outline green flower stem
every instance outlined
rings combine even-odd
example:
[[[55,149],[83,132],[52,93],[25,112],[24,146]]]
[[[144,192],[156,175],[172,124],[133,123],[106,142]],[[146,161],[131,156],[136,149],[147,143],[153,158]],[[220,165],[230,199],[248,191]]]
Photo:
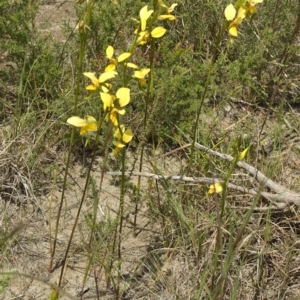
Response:
[[[67,259],[70,248],[75,230],[78,222],[82,207],[88,187],[90,180],[90,176],[91,170],[95,160],[96,154],[96,148],[93,152],[93,155],[88,169],[87,170],[86,180],[81,199],[77,213],[74,224],[73,225],[71,233],[63,261],[63,265],[61,269],[61,272],[58,285],[60,288],[62,280]],[[97,132],[96,143],[97,146],[100,136],[100,126]],[[96,218],[94,217],[91,234],[92,234],[95,228],[95,220]],[[101,126],[103,122],[102,118],[99,125]],[[87,276],[85,276],[84,280],[86,281]],[[102,177],[104,173],[105,172],[102,172]]]
[[[218,198],[217,194],[214,194],[214,198],[217,204],[217,240],[215,249],[214,254],[215,252],[215,257],[213,265],[212,278],[210,289],[212,290],[216,290],[215,287],[215,272],[220,268],[222,268],[222,265],[223,261],[218,259],[219,257],[219,253],[222,253],[223,243],[223,234],[222,230],[223,226],[223,218],[225,210],[225,206],[227,194],[227,186],[230,178],[239,160],[239,155],[237,152],[237,155],[235,159],[232,163],[229,170],[226,175],[224,181],[222,185],[223,188],[222,195],[220,202],[218,202]]]
[[[75,116],[77,113],[78,103],[80,88],[80,86],[82,79],[83,66],[86,49],[87,44],[88,32],[86,29],[87,28],[90,23],[92,13],[94,4],[94,1],[90,1],[87,3],[86,16],[84,26],[87,26],[86,28],[79,28],[80,40],[80,48],[78,62],[77,74],[77,78],[74,96],[75,100],[74,104],[73,113]],[[73,147],[75,132],[74,126],[71,130],[71,133],[68,154],[66,164],[65,175],[64,173],[63,189],[62,194],[57,216],[55,228],[55,233],[53,242],[53,246],[51,249],[50,260],[49,269],[48,267],[49,272],[53,272],[53,261],[56,249],[57,238],[59,227],[59,223],[66,189],[68,172],[70,164],[70,160]],[[61,285],[62,277],[62,273],[59,282],[59,286]],[[62,272],[64,268],[63,266]]]
[[[123,226],[124,205],[125,189],[125,160],[126,148],[125,146],[122,150],[122,174],[121,178],[122,178],[121,182],[120,193],[120,200],[118,214],[119,225],[118,236],[118,247],[117,251],[118,259],[118,271],[116,289],[116,300],[120,299],[120,285],[122,277],[121,276],[122,256],[122,246],[121,248],[122,242],[122,236],[123,230],[122,232]]]
[[[151,39],[150,50],[150,68],[149,79],[147,82],[146,100],[145,102],[146,104],[144,112],[143,126],[144,130],[144,134],[146,133],[148,120],[148,116],[149,106],[151,99],[153,99],[153,84],[154,78],[153,74],[154,66],[154,41],[155,40]],[[136,228],[139,199],[141,182],[141,177],[139,176],[138,178],[136,194],[136,200],[134,214],[134,228]],[[141,143],[141,150],[139,162],[139,172],[142,172],[142,170],[144,158],[145,138],[143,136]],[[151,28],[149,28],[150,32]]]
[[[217,59],[219,51],[219,47],[221,43],[223,37],[227,26],[227,22],[226,20],[223,24],[222,28],[218,37],[211,60],[209,70],[207,74],[206,81],[203,92],[200,99],[199,107],[197,111],[196,118],[193,130],[192,137],[191,153],[190,158],[188,165],[187,170],[189,170],[192,164],[195,150],[195,145],[197,133],[198,124],[199,122],[202,109],[207,92],[210,83],[214,65]]]
[[[20,127],[21,112],[23,104],[23,100],[24,94],[23,96],[24,88],[23,88],[25,77],[25,70],[27,61],[28,51],[28,49],[25,53],[24,57],[24,61],[21,73],[18,90],[18,96],[17,103],[15,111],[15,123],[16,121],[15,130],[15,137],[17,137],[18,133],[19,125]]]
[[[110,139],[111,134],[112,124],[110,124],[105,137],[103,148],[104,160],[103,160],[101,176],[100,180],[99,189],[101,190],[102,185],[104,177],[104,171],[106,167],[106,165],[108,153],[107,154],[108,143]],[[98,196],[95,200],[94,198],[93,210],[92,223],[89,240],[89,247],[91,248],[95,230],[96,228],[96,217],[99,200]],[[99,145],[100,139],[100,131],[108,113],[107,113],[102,117],[101,111],[99,114],[99,119],[97,127],[98,127],[97,134],[95,140],[95,145]],[[90,172],[95,160],[96,155],[97,147],[94,147],[94,148],[91,161],[89,167],[87,171],[86,183],[84,191],[84,194],[86,191],[86,187],[88,186],[90,179]],[[83,279],[82,286],[84,287],[86,283],[88,275],[88,272],[93,259],[94,253],[92,252],[91,256],[88,257],[88,260]],[[84,195],[81,200],[84,201]],[[70,239],[70,244],[72,240],[73,239]],[[80,213],[80,210],[77,211]]]
[[[225,261],[220,267],[221,271],[221,275],[215,285],[215,288],[212,299],[224,299],[225,293],[225,284],[228,272],[236,254],[237,250],[238,247],[243,237],[244,232],[246,227],[255,208],[260,200],[260,193],[258,193],[253,202],[250,208],[246,214],[244,221],[241,226],[235,238],[231,236],[228,249],[226,256]],[[232,232],[232,230],[229,231]]]

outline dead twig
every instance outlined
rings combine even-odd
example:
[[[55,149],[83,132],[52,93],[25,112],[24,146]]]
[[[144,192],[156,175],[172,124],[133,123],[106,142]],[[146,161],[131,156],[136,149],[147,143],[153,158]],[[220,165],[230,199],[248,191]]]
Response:
[[[266,197],[269,201],[279,202],[287,204],[294,204],[300,207],[300,194],[293,191],[275,182],[268,178],[261,172],[259,170],[243,161],[239,161],[236,165],[245,170],[249,173],[258,181],[262,188],[267,187],[275,193],[266,193],[271,196],[270,198]],[[195,143],[195,147],[204,151],[212,155],[217,156],[223,160],[232,161],[235,159],[232,156],[215,151],[202,145],[198,143]],[[263,191],[260,195],[264,196]]]
[[[257,190],[253,188],[251,189],[232,183],[228,183],[228,188],[247,194],[254,196],[260,195],[265,198],[272,202],[275,208],[279,209],[283,209],[289,204],[294,204],[300,207],[300,194],[293,191],[273,181],[267,177],[261,172],[257,169],[251,165],[243,161],[238,161],[237,166],[245,170],[253,176],[256,181],[260,184],[260,188]],[[125,172],[125,176],[139,176],[156,179],[157,180],[178,180],[186,182],[198,183],[203,184],[213,184],[217,182],[221,182],[224,180],[220,178],[196,177],[189,177],[182,175],[160,175],[152,173],[144,172],[136,172]],[[232,156],[215,151],[198,143],[195,143],[195,147],[208,153],[215,156],[227,161],[233,161],[234,159]],[[115,176],[121,176],[123,172],[107,172],[108,175]],[[266,192],[261,189],[268,187],[272,192]]]

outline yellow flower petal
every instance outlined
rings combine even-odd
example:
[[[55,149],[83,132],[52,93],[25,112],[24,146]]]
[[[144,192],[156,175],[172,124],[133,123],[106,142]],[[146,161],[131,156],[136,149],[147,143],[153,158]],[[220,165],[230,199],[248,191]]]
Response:
[[[171,6],[171,7],[168,8],[168,13],[169,13],[173,12],[174,8],[178,5],[177,3],[173,3]]]
[[[94,85],[99,85],[99,82],[94,73],[90,72],[84,72],[83,74],[91,80]]]
[[[119,111],[116,109],[112,109],[112,111],[110,113],[109,117],[114,126],[117,127],[118,125],[118,115]],[[125,109],[124,112],[125,114]]]
[[[96,122],[96,119],[92,116],[88,115],[86,116],[85,117],[86,121],[90,123]]]
[[[153,12],[153,10],[149,10],[148,12],[148,7],[147,5],[143,7],[140,11],[141,27],[141,31],[145,31],[146,27],[146,23],[148,18],[150,17]]]
[[[221,193],[222,193],[223,189],[223,188],[221,184],[217,182],[218,183],[216,183],[212,185],[210,185],[210,190],[209,188],[208,194]]]
[[[91,116],[86,116],[85,119],[80,118],[75,116],[71,117],[67,120],[67,123],[76,127],[80,127],[80,135],[83,135],[91,131],[97,131],[97,122],[95,118]]]
[[[84,135],[92,131],[93,133],[93,131],[97,131],[97,124],[93,123],[89,124],[85,124],[87,125],[81,127],[80,131],[80,135]]]
[[[121,125],[115,129],[114,134],[114,138],[119,139],[123,136],[122,135],[125,131],[125,126],[123,125]],[[120,130],[121,128],[121,132]]]
[[[87,115],[89,116],[84,117],[86,118],[86,123],[85,125],[81,127],[80,134],[81,135],[83,135],[91,131],[97,131],[97,122],[95,118],[91,116]]]
[[[102,93],[101,91],[100,96],[102,101],[104,105],[104,107],[103,108],[105,112],[106,110],[106,109],[111,107],[113,106],[113,102],[115,98],[115,97],[107,93]]]
[[[165,28],[161,27],[157,27],[153,29],[151,33],[151,36],[154,38],[158,38],[162,37],[165,34],[166,30]]]
[[[116,147],[121,148],[125,147],[126,145],[119,141],[113,141],[113,143]]]
[[[127,129],[124,133],[122,137],[123,142],[127,144],[128,143],[132,140],[133,136],[133,134],[131,130],[132,129]]]
[[[232,26],[229,30],[230,35],[235,36],[233,37],[237,37],[238,33],[237,31],[237,27],[236,26]]]
[[[97,90],[97,86],[93,85],[88,85],[87,87],[86,85],[86,90],[91,91],[96,91]]]
[[[236,12],[236,10],[234,6],[232,5],[234,4],[229,4],[225,9],[224,14],[227,21],[231,21],[235,18]]]
[[[239,155],[239,160],[243,160],[247,154],[249,149],[249,147],[246,148],[246,149],[242,151]]]
[[[159,5],[163,7],[168,8],[165,3],[161,0],[158,0]]]
[[[173,4],[169,7],[167,7],[165,3],[161,0],[158,0],[159,5],[163,7],[167,8],[167,12],[170,13],[171,13],[178,4],[176,3]]]
[[[106,49],[106,54],[107,58],[111,59],[113,56],[114,52],[114,48],[112,46],[108,46]]]
[[[152,70],[149,68],[142,68],[141,71],[141,73],[145,76]]]
[[[126,109],[115,109],[115,112],[121,115],[124,115],[126,111],[124,110]]]
[[[120,151],[122,149],[118,147],[116,147],[113,152],[113,156],[114,154],[115,158]]]
[[[131,53],[127,52],[123,53],[118,57],[118,62],[121,62],[125,60],[131,56]]]
[[[144,77],[144,76],[141,71],[135,71],[133,76],[136,78],[141,79],[145,78]]]
[[[237,17],[235,21],[236,22],[240,22],[238,23],[239,25],[246,16],[246,10],[242,7],[240,7],[238,11]]]
[[[116,91],[116,95],[119,100],[119,105],[122,107],[127,105],[130,101],[130,89],[128,88],[122,87],[124,88],[119,88],[117,92]]]
[[[75,116],[71,117],[67,119],[67,123],[76,127],[81,127],[85,125],[86,123],[87,122],[83,119],[79,117]]]
[[[157,18],[160,20],[168,20],[172,21],[176,19],[177,18],[173,15],[169,14],[165,15],[161,15]]]
[[[105,69],[105,73],[106,72],[114,71],[116,69],[116,65],[112,63],[111,63],[108,65],[107,66]]]
[[[149,36],[149,35],[148,31],[143,31],[139,33],[138,43],[141,45],[143,45],[147,43]]]
[[[141,70],[137,71],[134,72],[134,77],[140,79],[144,79],[146,75],[150,72],[150,69],[148,68],[142,68]]]
[[[126,66],[130,68],[137,69],[138,69],[138,66],[132,63],[128,62],[129,63],[125,63]]]
[[[102,90],[104,93],[108,93],[111,88],[112,88],[112,84],[108,83],[106,83],[101,86]]]
[[[102,83],[110,79],[115,77],[118,73],[115,71],[107,71],[109,72],[105,72],[101,74],[99,78],[99,82]]]

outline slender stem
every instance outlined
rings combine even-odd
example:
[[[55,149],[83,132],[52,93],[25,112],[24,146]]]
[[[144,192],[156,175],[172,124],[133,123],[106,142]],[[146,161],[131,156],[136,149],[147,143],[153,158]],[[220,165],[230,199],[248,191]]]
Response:
[[[120,290],[121,276],[122,256],[122,246],[121,248],[122,242],[123,223],[124,207],[125,187],[125,155],[126,151],[125,146],[122,151],[122,169],[120,193],[120,201],[118,215],[119,224],[118,239],[118,275],[116,289],[116,300],[120,299]]]
[[[96,151],[94,151],[93,156],[90,163],[89,167],[87,171],[86,180],[85,184],[80,203],[78,209],[77,214],[75,218],[75,221],[72,228],[67,247],[67,249],[66,249],[63,261],[63,266],[62,266],[59,280],[58,287],[62,286],[61,285],[64,272],[66,265],[67,259],[71,244],[72,244],[73,236],[75,232],[76,227],[78,222],[82,207],[85,197],[90,179],[90,174],[95,158]]]
[[[194,155],[196,138],[198,125],[199,122],[202,109],[207,93],[210,82],[213,69],[215,63],[217,59],[219,51],[219,46],[221,42],[226,28],[226,23],[228,22],[224,22],[223,26],[217,39],[217,41],[214,48],[212,57],[211,58],[209,69],[207,74],[206,81],[203,92],[200,99],[199,107],[197,111],[196,118],[194,125],[192,136],[191,154],[190,157],[189,163],[187,169],[189,170],[192,164]]]
[[[73,147],[75,132],[74,126],[71,131],[70,141],[69,146],[68,153],[65,170],[63,184],[63,188],[61,196],[60,204],[58,210],[58,214],[56,219],[55,232],[52,250],[50,256],[50,263],[48,269],[50,273],[54,271],[53,268],[53,262],[56,249],[57,239],[61,214],[62,209],[64,200],[66,187],[67,183],[68,172],[70,164],[71,155]],[[77,114],[80,89],[80,86],[82,79],[83,66],[86,49],[88,34],[88,32],[86,28],[79,29],[80,43],[80,48],[78,61],[77,78],[74,96],[75,100],[73,110],[73,114],[75,115]],[[86,18],[84,22],[85,26],[89,26],[89,25],[94,4],[93,0],[87,3],[87,9]]]
[[[98,205],[100,199],[95,194],[94,200],[92,222],[89,241],[89,249],[92,245],[92,243],[96,226],[96,217]],[[112,132],[108,129],[103,147],[104,157],[102,165],[101,176],[100,180],[99,191],[101,191],[104,175],[104,171],[106,167],[107,157],[107,149],[109,138]],[[92,156],[92,161],[90,165],[89,166],[89,171],[90,171],[95,158],[99,143],[100,139],[100,131],[102,127],[103,123],[105,119],[105,114],[102,118],[102,115],[100,111],[99,116],[98,129],[95,141],[95,145]],[[89,257],[88,258],[88,262],[85,270],[84,277],[82,283],[82,287],[83,289],[85,285],[87,280],[88,275],[88,271],[92,262],[93,254]]]
[[[153,98],[153,91],[154,73],[153,75],[154,69],[154,59],[155,43],[153,39],[151,39],[150,44],[150,68],[149,79],[147,83],[147,89],[145,103],[146,103],[144,111],[144,118],[143,123],[144,135],[141,142],[141,150],[139,162],[139,172],[142,172],[143,163],[144,159],[145,137],[145,136],[147,129],[148,121],[149,107],[150,103]],[[134,228],[136,228],[137,222],[137,217],[139,200],[140,190],[141,181],[141,177],[138,177],[138,180],[136,194],[135,200],[136,200],[134,215]],[[151,25],[149,25],[149,31],[151,31]]]

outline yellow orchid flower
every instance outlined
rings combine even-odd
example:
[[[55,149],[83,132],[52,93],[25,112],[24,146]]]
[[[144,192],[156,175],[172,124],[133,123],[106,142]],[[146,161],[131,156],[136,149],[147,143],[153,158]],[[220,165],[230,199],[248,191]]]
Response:
[[[165,28],[161,27],[155,27],[151,32],[151,34],[150,35],[148,31],[141,31],[139,34],[138,40],[137,41],[139,45],[143,45],[147,43],[150,36],[154,38],[159,38],[163,36],[165,34],[166,30]],[[135,30],[135,33],[137,33],[137,30]]]
[[[242,7],[239,8],[237,15],[236,16],[236,11],[235,7],[231,4],[229,4],[226,8],[224,12],[225,17],[227,21],[232,21],[229,25],[229,34],[235,37],[239,34],[238,33],[237,28],[239,24],[241,24],[246,15],[246,10]]]
[[[174,10],[174,8],[179,4],[175,3],[173,4],[169,7],[161,0],[158,1],[158,2],[160,6],[164,7],[165,8],[166,8],[167,13],[163,15],[161,15],[157,18],[160,20],[168,20],[172,21],[176,19],[176,17],[175,16],[171,14]]]
[[[100,95],[102,101],[104,106],[103,107],[104,111],[108,111],[109,113],[109,117],[112,122],[114,126],[118,126],[118,115],[124,115],[126,110],[122,107],[125,107],[130,101],[130,89],[128,88],[122,87],[121,89],[120,87],[116,93],[116,96],[101,92]]]
[[[109,65],[105,68],[105,72],[113,71],[115,70],[118,63],[123,61],[130,57],[131,55],[131,53],[127,52],[122,53],[117,59],[113,58],[114,53],[114,49],[112,46],[108,46],[106,50],[106,56],[109,60]]]
[[[86,88],[86,90],[90,90],[93,91],[97,90],[100,85],[100,83],[98,79],[99,78],[96,78],[95,74],[91,72],[86,72],[82,74],[85,74],[83,75],[89,78],[92,82],[92,85],[88,85]]]
[[[237,37],[238,33],[237,28],[237,26],[241,24],[246,15],[246,11],[242,7],[240,8],[239,8],[236,19],[229,25],[229,32],[231,36]]]
[[[222,193],[223,189],[223,187],[221,183],[217,182],[212,185],[210,185],[210,190],[209,188],[208,194]]]
[[[115,157],[123,147],[124,147],[132,140],[133,136],[131,129],[127,129],[126,131],[124,125],[120,125],[119,127],[116,127],[114,134],[114,139],[113,143],[115,146],[114,152],[113,152]]]
[[[146,75],[150,72],[150,69],[148,68],[142,68],[141,70],[135,71],[133,77],[137,78],[139,82],[141,85],[145,85],[146,83],[146,78],[145,80]]]
[[[67,123],[76,127],[80,127],[80,135],[85,135],[89,133],[90,132],[97,131],[97,122],[95,118],[91,116],[88,115],[83,119],[79,117],[75,116],[68,118]]]
[[[261,3],[264,1],[262,0],[248,0],[250,1],[246,1],[246,2],[242,7],[245,9],[246,13],[246,17],[249,18],[252,14],[256,13],[256,10],[255,5],[259,3]]]
[[[148,11],[148,7],[146,4],[140,11],[140,30],[137,29],[133,32],[139,36],[137,41],[139,45],[143,45],[147,43],[150,36],[154,38],[158,38],[162,37],[165,33],[166,29],[162,27],[157,27],[153,29],[150,34],[146,29],[147,27],[147,21],[148,19],[154,11],[152,10]]]
[[[169,13],[173,12],[174,8],[179,4],[175,3],[174,3],[169,7],[165,4],[163,0],[158,0],[159,5],[167,9],[168,14]]]
[[[98,79],[93,72],[84,72],[83,75],[90,79],[92,82],[92,84],[87,86],[86,89],[87,90],[92,91],[96,91],[99,87],[99,86],[103,84],[108,80],[115,77],[118,73],[115,71],[111,71],[103,73],[102,73]]]
[[[139,34],[139,36],[137,40],[137,41],[139,45],[143,45],[147,44],[149,36],[149,32],[147,31],[141,31]],[[135,33],[137,33],[137,30],[135,30]]]
[[[224,14],[227,21],[232,21],[229,25],[229,31],[230,35],[236,37],[238,34],[237,28],[239,24],[241,24],[244,18],[250,18],[250,16],[256,12],[255,4],[260,3],[264,2],[262,1],[264,0],[247,0],[249,1],[244,1],[244,4],[240,6],[237,13],[236,12],[236,8],[233,4],[229,4],[225,9]]]
[[[239,154],[238,160],[239,158],[239,160],[243,160],[247,154],[249,150],[249,147],[247,147],[247,148],[240,153]]]

